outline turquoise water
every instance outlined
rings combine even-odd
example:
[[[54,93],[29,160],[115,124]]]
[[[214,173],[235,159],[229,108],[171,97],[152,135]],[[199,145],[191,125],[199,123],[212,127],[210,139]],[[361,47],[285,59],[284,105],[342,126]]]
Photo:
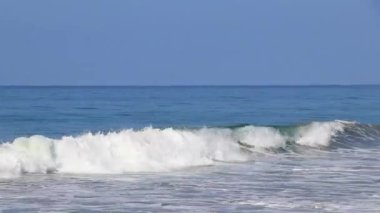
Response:
[[[0,87],[0,206],[1,210],[24,211],[175,211],[261,211],[265,212],[324,211],[340,212],[353,211],[380,211],[380,125],[380,86],[343,86],[209,87],[174,87]]]

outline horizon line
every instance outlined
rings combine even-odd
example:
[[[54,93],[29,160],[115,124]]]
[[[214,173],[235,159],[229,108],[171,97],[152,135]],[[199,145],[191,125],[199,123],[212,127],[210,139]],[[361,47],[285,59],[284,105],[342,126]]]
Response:
[[[26,84],[18,84],[0,85],[0,87],[329,87],[334,86],[338,87],[351,86],[380,86],[380,82],[379,84],[171,84],[144,84],[138,85],[140,84],[122,85],[106,85],[90,84],[86,85],[86,84],[81,85],[69,84],[50,84],[44,85],[34,84],[30,85]]]

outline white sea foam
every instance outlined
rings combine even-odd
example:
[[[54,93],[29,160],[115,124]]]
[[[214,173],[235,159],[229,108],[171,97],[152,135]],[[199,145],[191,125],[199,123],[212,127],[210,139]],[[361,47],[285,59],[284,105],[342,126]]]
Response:
[[[236,130],[234,133],[235,138],[238,138],[236,139],[252,146],[257,150],[261,150],[269,148],[276,148],[283,147],[286,145],[287,137],[281,134],[277,129],[269,127],[262,127],[248,126]]]
[[[345,126],[355,124],[352,122],[342,121],[336,120],[338,121],[326,122],[312,122],[312,123],[298,128],[295,136],[295,141],[297,144],[314,147],[328,146],[332,140],[333,137],[338,133],[344,131]]]
[[[53,139],[42,136],[22,137],[16,139],[12,142],[0,145],[0,177],[11,177],[24,173],[46,173],[50,172],[67,173],[112,173],[168,171],[195,166],[212,165],[220,161],[228,162],[245,161],[250,160],[250,155],[247,151],[247,146],[252,151],[262,151],[268,148],[284,147],[289,139],[306,146],[328,146],[332,137],[344,129],[345,123],[338,121],[332,122],[317,122],[297,128],[296,134],[292,136],[281,134],[279,130],[269,127],[262,127],[248,126],[236,129],[220,128],[206,128],[195,130],[181,130],[169,128],[163,129],[151,128],[151,127],[136,131],[131,129],[118,132],[111,132],[106,134],[100,133],[94,134],[90,133],[79,136],[67,136],[60,139]],[[238,141],[248,145],[242,148]]]

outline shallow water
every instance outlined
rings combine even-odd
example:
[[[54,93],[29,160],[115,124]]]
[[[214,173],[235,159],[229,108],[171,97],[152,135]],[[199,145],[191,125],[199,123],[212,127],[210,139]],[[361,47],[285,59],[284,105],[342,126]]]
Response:
[[[216,87],[122,88],[0,88],[0,139],[3,143],[0,148],[0,207],[4,212],[103,211],[219,212],[274,212],[375,212],[380,211],[380,138],[379,117],[380,87]],[[90,131],[95,134],[81,134]]]
[[[4,181],[0,182],[1,198],[1,203],[0,207],[4,210],[35,211],[81,211],[85,210],[102,211],[160,211],[164,212],[191,211],[246,211],[259,210],[265,212],[279,211],[288,212],[317,210],[337,212],[374,212],[379,211],[380,153],[376,152],[369,153],[365,150],[341,150],[333,153],[323,152],[317,152],[307,156],[289,155],[277,156],[273,155],[262,156],[256,161],[239,164],[223,164],[211,167],[197,167],[175,172],[111,175],[50,174],[52,175],[35,174],[25,175],[19,178]]]

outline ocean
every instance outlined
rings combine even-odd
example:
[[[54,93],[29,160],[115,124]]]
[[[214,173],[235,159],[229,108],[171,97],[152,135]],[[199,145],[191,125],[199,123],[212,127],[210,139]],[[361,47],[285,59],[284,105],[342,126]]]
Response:
[[[0,209],[4,212],[311,212],[380,212],[380,86],[238,86],[94,87],[32,87],[2,86],[0,90]]]

